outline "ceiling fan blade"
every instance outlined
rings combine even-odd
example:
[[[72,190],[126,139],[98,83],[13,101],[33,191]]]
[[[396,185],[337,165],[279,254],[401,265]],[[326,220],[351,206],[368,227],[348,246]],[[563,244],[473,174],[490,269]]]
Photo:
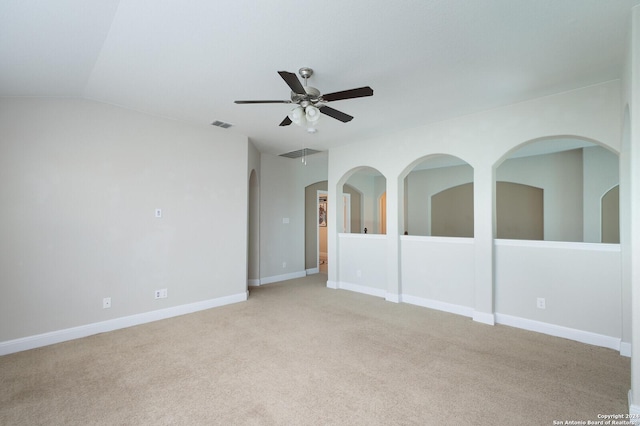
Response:
[[[279,103],[291,103],[291,101],[289,100],[237,100],[233,103],[240,104],[260,104]]]
[[[345,123],[351,121],[354,117],[337,110],[327,106],[322,106],[320,107],[319,108],[321,113],[322,113]]]
[[[368,86],[359,88],[326,94],[322,95],[323,100],[328,102],[331,101],[356,98],[369,96],[373,96],[373,90]]]
[[[278,73],[283,79],[295,94],[306,95],[306,92],[300,81],[297,76],[293,73],[285,71],[278,71]]]
[[[291,124],[293,124],[292,123],[291,119],[287,116],[279,125],[280,126],[287,126]]]

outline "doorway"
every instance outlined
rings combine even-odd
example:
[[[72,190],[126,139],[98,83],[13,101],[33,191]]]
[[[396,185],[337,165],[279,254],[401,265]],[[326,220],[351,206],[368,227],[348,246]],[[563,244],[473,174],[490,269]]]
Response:
[[[328,192],[319,189],[317,192],[316,222],[317,226],[317,251],[317,263],[318,272],[328,274],[328,252],[327,239],[328,221],[332,219],[328,215]],[[336,230],[341,233],[351,233],[351,195],[343,192],[343,220],[341,226]]]
[[[327,229],[328,217],[327,202],[328,196],[327,192],[321,191],[317,191],[317,206],[316,210],[317,214],[317,218],[316,222],[317,226],[317,265],[319,273],[328,273],[328,260],[327,237]]]

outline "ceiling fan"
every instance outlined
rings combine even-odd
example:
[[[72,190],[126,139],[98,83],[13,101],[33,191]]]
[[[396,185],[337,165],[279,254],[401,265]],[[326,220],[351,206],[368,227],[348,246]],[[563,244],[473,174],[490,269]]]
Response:
[[[280,126],[287,126],[293,123],[301,126],[312,125],[317,122],[320,117],[320,113],[327,115],[344,123],[351,121],[353,117],[328,106],[324,103],[340,100],[372,96],[374,90],[367,86],[353,89],[326,94],[322,95],[318,89],[307,85],[307,79],[313,75],[313,69],[305,67],[299,69],[299,74],[305,81],[304,87],[294,72],[278,71],[278,73],[291,89],[291,100],[236,100],[235,104],[259,104],[274,103],[297,104],[297,105],[280,124]]]

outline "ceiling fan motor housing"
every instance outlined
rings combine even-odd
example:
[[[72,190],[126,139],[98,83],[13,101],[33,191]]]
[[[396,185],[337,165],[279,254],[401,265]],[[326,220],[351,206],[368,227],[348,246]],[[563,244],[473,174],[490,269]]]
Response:
[[[320,101],[320,91],[314,87],[306,86],[304,87],[306,95],[299,94],[292,91],[291,94],[291,102],[299,104],[303,107],[310,105],[314,105]]]

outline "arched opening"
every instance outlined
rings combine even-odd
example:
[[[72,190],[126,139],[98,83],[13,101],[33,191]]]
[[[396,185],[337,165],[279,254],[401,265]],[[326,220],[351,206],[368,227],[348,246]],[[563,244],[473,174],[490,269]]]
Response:
[[[473,192],[474,170],[467,162],[455,156],[444,154],[437,154],[419,158],[408,165],[399,177],[404,195],[404,203],[399,203],[405,210],[398,215],[404,220],[403,232],[406,236],[400,236],[400,274],[402,278],[402,300],[417,305],[430,307],[467,316],[473,316],[474,296],[474,196]]]
[[[550,241],[583,242],[598,243],[602,241],[602,212],[601,199],[608,190],[619,184],[619,162],[617,154],[593,141],[577,137],[564,136],[560,137],[538,139],[522,144],[507,155],[505,160],[496,167],[496,230],[504,230],[512,228],[512,224],[503,222],[515,219],[508,212],[524,211],[522,203],[532,203],[538,195],[530,187],[539,188],[542,192],[542,203],[543,209],[541,221],[535,215],[530,215],[529,219],[538,221],[538,224],[531,223],[526,232],[516,234],[518,239],[538,239],[532,229],[539,227],[540,222],[544,225],[543,240]],[[500,181],[519,185],[505,191],[499,189]],[[497,238],[515,238],[506,233],[497,232]],[[610,229],[614,229],[618,224],[609,223]]]
[[[348,184],[343,184],[343,197],[344,201],[343,206],[343,220],[349,220],[348,227],[344,225],[343,229],[338,228],[338,232],[357,233],[361,233],[363,228],[362,225],[362,215],[363,207],[362,202],[363,194],[356,188]]]
[[[412,164],[404,179],[404,231],[409,235],[426,236],[473,237],[473,168],[461,159],[450,155],[443,155],[439,154],[420,159]],[[449,192],[453,188],[459,188]]]
[[[378,170],[368,167],[363,167],[354,172],[347,180],[342,189],[342,193],[351,194],[351,233],[382,234],[386,233],[386,224],[382,225],[383,220],[382,216],[386,214],[386,202],[383,209],[381,208],[380,199],[386,192],[386,179]]]
[[[558,137],[535,139],[516,147],[495,166],[497,238],[494,242],[494,303],[496,316],[501,324],[529,327],[532,329],[578,340],[576,332],[601,336],[619,336],[621,328],[621,296],[619,247],[601,244],[602,214],[602,196],[619,183],[619,161],[616,153],[592,140],[571,136]],[[539,197],[542,191],[542,242],[539,236],[526,234],[533,228],[532,221],[540,219],[531,217],[513,229],[515,235],[504,234],[511,226],[502,212],[522,208]],[[516,184],[508,194],[500,190],[500,181]],[[600,345],[614,348],[619,342],[614,339]],[[596,342],[595,338],[580,337],[587,343]]]

